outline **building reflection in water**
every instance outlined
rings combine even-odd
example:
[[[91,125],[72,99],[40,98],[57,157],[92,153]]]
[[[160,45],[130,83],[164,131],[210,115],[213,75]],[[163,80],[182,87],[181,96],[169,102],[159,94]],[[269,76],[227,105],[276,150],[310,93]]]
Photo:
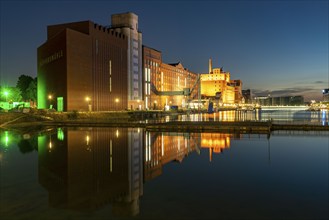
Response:
[[[143,133],[138,129],[118,128],[120,129],[105,128],[82,129],[72,129],[58,130],[56,134],[38,137],[39,172],[39,182],[49,193],[49,205],[56,208],[72,209],[82,211],[94,211],[108,204],[112,204],[112,211],[114,215],[123,216],[133,216],[139,213],[139,198],[143,193],[143,174],[142,153]]]
[[[59,128],[56,133],[38,137],[39,172],[39,183],[49,192],[49,205],[55,208],[82,211],[94,211],[111,204],[113,214],[117,216],[136,216],[139,212],[139,199],[143,194],[143,182],[150,180],[162,174],[162,167],[166,164],[173,161],[182,162],[184,158],[194,151],[200,154],[201,147],[209,149],[209,160],[212,161],[212,153],[219,153],[230,146],[230,139],[238,136],[233,134],[207,133],[150,132],[137,128],[120,128],[64,129]]]
[[[162,167],[167,163],[174,161],[181,162],[190,153],[194,151],[198,152],[200,155],[200,133],[190,133],[168,132],[151,132],[145,131],[144,168],[144,175],[145,181],[150,180],[162,174]]]
[[[203,113],[197,114],[183,115],[179,116],[179,120],[182,121],[234,121],[261,121],[263,120],[261,111],[260,110],[250,111],[241,111],[232,110],[228,111],[222,111],[211,113]],[[169,116],[166,121],[170,121]]]
[[[239,139],[241,138],[241,134],[234,134],[216,133],[202,133],[201,136],[201,147],[204,148],[208,148],[209,150],[209,160],[211,163],[212,159],[213,153],[219,154],[219,153],[223,152],[223,150],[230,148],[231,139],[233,138],[235,139]]]

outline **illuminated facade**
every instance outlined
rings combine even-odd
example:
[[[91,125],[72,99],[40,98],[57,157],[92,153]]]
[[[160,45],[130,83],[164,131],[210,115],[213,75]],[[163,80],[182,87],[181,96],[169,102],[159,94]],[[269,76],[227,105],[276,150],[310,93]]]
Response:
[[[145,108],[150,109],[163,109],[167,107],[175,105],[183,108],[187,107],[190,100],[197,98],[199,85],[198,74],[194,73],[183,67],[184,66],[180,63],[167,64],[162,62],[162,55],[160,51],[144,46],[143,47],[143,68],[144,74]]]
[[[47,41],[38,48],[38,108],[54,108],[58,111],[96,111],[150,109],[157,109],[161,110],[171,108],[186,108],[197,105],[193,100],[200,99],[201,94],[208,98],[216,98],[225,104],[241,103],[242,95],[242,80],[230,80],[230,72],[225,72],[220,68],[212,68],[211,59],[209,63],[209,74],[197,74],[190,71],[180,63],[167,64],[162,62],[162,55],[160,51],[142,45],[142,34],[138,28],[138,16],[133,13],[126,13],[111,15],[111,26],[102,26],[90,21],[85,21],[47,26]]]
[[[162,53],[159,51],[149,47],[143,46],[143,64],[144,86],[144,108],[156,108],[154,109],[160,108],[161,103],[161,99],[160,96],[156,95],[153,90],[161,90],[162,86],[161,75],[163,80],[163,74],[161,74],[161,69],[160,67],[162,63]]]
[[[221,68],[212,68],[212,62],[210,58],[209,63],[209,73],[205,73],[201,74],[201,96],[207,98],[216,98],[220,99],[222,103],[227,104],[240,103],[242,99],[242,80],[230,80],[230,72],[226,72]]]
[[[70,111],[75,110],[90,111],[123,110],[127,108],[128,104],[128,83],[127,64],[128,38],[123,34],[116,32],[112,29],[96,24],[90,21],[77,22],[47,26],[47,41],[39,47],[37,53],[38,61],[38,108],[47,108],[51,105],[59,111]]]

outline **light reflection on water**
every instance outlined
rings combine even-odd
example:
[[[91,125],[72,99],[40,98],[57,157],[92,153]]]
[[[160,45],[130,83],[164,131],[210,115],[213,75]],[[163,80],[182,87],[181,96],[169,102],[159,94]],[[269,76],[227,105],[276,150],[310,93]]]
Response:
[[[271,120],[278,123],[297,123],[325,125],[329,125],[329,111],[315,111],[283,110],[266,110],[244,111],[237,111],[234,110],[230,111],[221,111],[213,113],[204,113],[184,115],[180,115],[175,117],[167,116],[164,121],[266,121]]]
[[[325,219],[328,214],[328,132],[278,131],[269,135],[253,134],[152,132],[137,128],[57,128],[45,134],[27,139],[8,131],[1,132],[1,216],[10,219],[18,218],[33,219],[60,219],[69,217],[81,219],[125,218],[144,219],[216,219],[220,218],[247,219],[276,219],[280,218],[293,219]]]

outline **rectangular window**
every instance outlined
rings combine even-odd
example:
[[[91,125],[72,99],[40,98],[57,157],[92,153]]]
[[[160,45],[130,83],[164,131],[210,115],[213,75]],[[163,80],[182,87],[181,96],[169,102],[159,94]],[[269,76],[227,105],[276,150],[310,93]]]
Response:
[[[112,158],[112,140],[110,140],[110,172],[114,171],[113,170],[113,169],[112,166],[113,168],[112,163],[113,165]]]
[[[58,112],[62,112],[64,108],[63,97],[57,97],[57,110]]]
[[[148,81],[151,81],[150,73],[150,69],[148,69]]]
[[[134,89],[137,89],[138,91],[138,82],[135,82],[134,80]]]
[[[109,60],[109,89],[111,93],[112,89],[112,84],[111,79],[112,71],[111,60]]]
[[[109,84],[110,92],[112,92],[112,84],[111,75],[109,79],[109,82],[110,86]]]
[[[148,72],[147,69],[149,68],[145,68],[145,73],[144,71],[145,75],[145,81],[149,81],[147,79]]]

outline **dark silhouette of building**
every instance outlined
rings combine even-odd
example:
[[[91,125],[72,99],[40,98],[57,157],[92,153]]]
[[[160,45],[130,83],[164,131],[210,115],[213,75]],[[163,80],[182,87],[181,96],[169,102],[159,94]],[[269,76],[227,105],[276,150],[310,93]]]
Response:
[[[248,104],[252,104],[252,99],[251,90],[249,89],[245,90],[242,90],[242,95],[244,99],[244,102]]]
[[[304,97],[302,96],[287,96],[275,97],[268,96],[264,97],[255,97],[255,102],[263,106],[293,106],[304,105]]]

